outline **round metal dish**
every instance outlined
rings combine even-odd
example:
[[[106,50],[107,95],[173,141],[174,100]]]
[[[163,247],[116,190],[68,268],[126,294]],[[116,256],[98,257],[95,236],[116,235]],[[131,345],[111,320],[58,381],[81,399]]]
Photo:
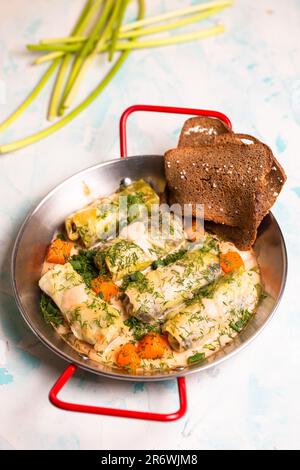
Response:
[[[273,215],[269,214],[264,220],[259,230],[259,234],[254,247],[258,260],[265,289],[269,296],[261,303],[255,316],[237,338],[208,359],[205,364],[189,366],[168,372],[155,371],[142,375],[132,375],[127,372],[101,365],[81,356],[69,346],[59,337],[51,326],[45,323],[39,309],[40,292],[38,286],[42,264],[49,243],[55,230],[62,226],[65,218],[68,214],[92,201],[97,196],[110,194],[116,190],[121,179],[127,177],[133,180],[143,178],[152,184],[155,189],[162,193],[165,186],[163,156],[145,155],[110,161],[89,168],[71,177],[52,190],[26,218],[17,236],[12,257],[12,280],[15,297],[22,316],[35,335],[54,352],[67,361],[75,364],[79,367],[100,375],[127,380],[164,380],[209,368],[223,361],[239,351],[255,338],[272,317],[279,302],[285,286],[287,271],[287,258],[284,240],[279,227]]]

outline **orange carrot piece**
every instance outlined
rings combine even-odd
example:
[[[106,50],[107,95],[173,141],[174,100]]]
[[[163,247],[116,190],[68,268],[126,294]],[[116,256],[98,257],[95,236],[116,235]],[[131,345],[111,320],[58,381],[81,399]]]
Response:
[[[123,345],[122,345],[117,355],[116,361],[118,366],[122,368],[127,368],[133,370],[137,368],[140,363],[141,359],[137,351],[137,349],[135,345],[131,343],[127,343]]]
[[[226,273],[229,273],[235,269],[239,268],[239,267],[244,265],[244,263],[241,257],[238,252],[232,251],[228,252],[224,254],[223,252],[220,256],[220,262],[222,270]]]
[[[118,286],[111,281],[109,280],[103,280],[103,278],[99,277],[92,280],[91,283],[92,290],[97,294],[102,294],[103,296],[103,300],[108,301],[109,301],[112,296],[116,296],[119,292]]]
[[[138,345],[138,352],[141,358],[146,359],[157,359],[162,357],[168,348],[168,343],[165,337],[154,332],[150,332],[143,337],[140,341]]]
[[[65,264],[71,253],[71,251],[74,245],[73,243],[68,241],[64,241],[58,238],[56,238],[56,239],[52,241],[48,249],[46,260],[50,263],[61,264]]]

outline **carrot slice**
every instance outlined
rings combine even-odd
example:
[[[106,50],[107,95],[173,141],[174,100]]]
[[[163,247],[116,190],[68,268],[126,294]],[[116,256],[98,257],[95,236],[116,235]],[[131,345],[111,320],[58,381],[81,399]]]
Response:
[[[220,256],[220,262],[222,270],[226,273],[228,273],[244,265],[244,263],[241,257],[238,252],[232,251],[228,252],[224,254],[223,252]]]
[[[168,343],[165,337],[154,332],[150,332],[143,337],[140,341],[138,345],[138,352],[141,358],[146,359],[157,359],[162,357],[168,348]]]
[[[141,359],[137,351],[137,349],[135,345],[131,343],[127,343],[123,345],[122,345],[117,355],[116,361],[118,366],[122,368],[127,368],[133,370],[137,368],[140,363]]]
[[[74,245],[73,243],[68,241],[64,241],[58,238],[54,239],[56,240],[53,240],[48,249],[46,260],[50,263],[61,264],[65,264],[71,253],[71,251]]]
[[[97,294],[102,294],[103,300],[108,301],[109,301],[112,296],[116,296],[119,292],[118,286],[111,281],[109,280],[103,280],[103,278],[99,277],[92,280],[91,283],[92,290]]]

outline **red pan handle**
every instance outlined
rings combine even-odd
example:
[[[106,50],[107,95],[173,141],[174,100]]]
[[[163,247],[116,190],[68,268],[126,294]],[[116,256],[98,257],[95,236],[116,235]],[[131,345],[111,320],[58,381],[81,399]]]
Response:
[[[138,111],[153,112],[175,114],[191,115],[211,117],[217,118],[222,121],[231,129],[232,127],[231,121],[229,119],[226,115],[220,112],[211,110],[196,109],[192,108],[176,107],[168,106],[146,105],[139,104],[141,105],[134,105],[127,108],[123,113],[120,119],[119,127],[120,141],[120,154],[122,158],[127,156],[127,135],[126,126],[128,117],[133,113]]]
[[[178,378],[178,388],[180,404],[179,409],[175,412],[165,414],[163,413],[155,413],[138,411],[103,407],[71,403],[63,401],[58,398],[58,394],[75,372],[77,367],[71,363],[65,370],[51,389],[49,395],[49,399],[53,405],[61,409],[72,411],[119,417],[123,417],[156,421],[168,421],[168,422],[177,420],[185,414],[187,409],[186,384],[184,378]]]
[[[171,413],[155,413],[111,408],[71,403],[63,401],[58,398],[58,394],[75,372],[77,368],[74,364],[70,364],[61,375],[50,391],[49,395],[49,399],[52,404],[59,408],[70,411],[89,413],[112,416],[168,422],[178,420],[186,413],[187,407],[187,399],[185,378],[181,377],[177,378],[180,405],[178,411]],[[124,111],[120,119],[120,151],[121,157],[127,157],[127,138],[126,125],[128,116],[137,111],[142,111],[166,113],[214,117],[220,119],[230,128],[232,127],[229,119],[222,113],[215,111],[176,107],[148,105],[133,105]]]

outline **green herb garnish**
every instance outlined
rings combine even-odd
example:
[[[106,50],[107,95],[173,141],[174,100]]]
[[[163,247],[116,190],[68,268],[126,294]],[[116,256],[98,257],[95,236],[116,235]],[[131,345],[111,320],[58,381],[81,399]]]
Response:
[[[201,362],[203,362],[205,359],[205,353],[197,353],[193,355],[188,357],[187,359],[187,363],[190,364]]]
[[[230,322],[230,327],[237,332],[240,333],[244,327],[245,327],[252,315],[248,310],[241,310],[240,312],[242,315],[240,319],[238,321],[234,322]]]
[[[99,271],[96,267],[94,263],[95,250],[79,250],[78,254],[72,256],[69,261],[72,266],[77,273],[81,275],[84,281],[89,288],[92,281],[91,280],[99,276]]]
[[[46,52],[35,60],[36,64],[53,61],[33,90],[18,108],[0,124],[0,131],[4,131],[8,127],[20,116],[37,97],[45,86],[54,72],[58,69],[50,102],[48,116],[49,120],[62,116],[73,103],[87,70],[96,59],[98,54],[108,54],[109,60],[114,59],[112,66],[108,72],[94,90],[90,92],[86,98],[66,115],[50,126],[36,133],[5,145],[0,145],[0,153],[10,152],[31,144],[56,132],[69,123],[91,104],[103,91],[119,70],[132,50],[144,48],[162,46],[186,42],[207,37],[221,33],[224,29],[223,25],[215,25],[195,31],[153,39],[152,35],[166,31],[170,31],[205,19],[232,4],[232,0],[223,1],[212,3],[209,7],[205,4],[195,5],[175,11],[168,11],[162,14],[145,18],[145,0],[138,0],[138,10],[137,21],[125,22],[125,10],[130,2],[123,0],[87,0],[76,23],[67,37],[59,38],[44,39],[37,44],[27,44],[28,50]],[[141,36],[150,35],[150,38],[142,41],[136,40]],[[115,60],[115,51],[121,52]]]
[[[142,339],[147,333],[154,331],[159,333],[160,332],[160,328],[158,323],[144,323],[138,320],[138,319],[134,317],[131,317],[124,321],[124,324],[130,328],[130,330],[132,330],[134,338],[138,341]]]
[[[220,253],[219,241],[212,237],[210,237],[206,239],[203,245],[200,249],[201,252],[204,253],[215,252],[216,255],[219,255]]]
[[[156,260],[152,263],[152,267],[155,271],[159,266],[166,266],[170,264],[174,263],[183,257],[187,251],[187,249],[181,248],[180,250],[174,253],[172,253],[163,258]]]
[[[66,233],[60,232],[58,234],[57,232],[56,238],[61,240],[63,241],[67,241],[67,238],[65,234]]]
[[[258,295],[259,301],[261,301],[268,297],[268,295],[263,289],[262,285],[258,283],[255,286]]]
[[[94,257],[93,255],[94,265],[98,268],[99,272],[99,275],[107,275],[109,271],[108,270],[105,259],[108,251],[99,249],[100,250],[94,250]]]
[[[47,296],[44,292],[41,294],[40,303],[40,309],[42,313],[44,319],[48,324],[52,324],[56,326],[58,326],[62,324],[63,323],[63,319],[62,315],[60,311],[56,305],[48,295]]]
[[[125,290],[129,288],[136,287],[139,292],[141,293],[147,291],[149,284],[148,280],[145,275],[141,272],[137,271],[135,272],[125,276],[123,279],[122,285],[121,286],[121,290]]]
[[[127,205],[130,206],[137,204],[143,204],[144,202],[144,198],[145,194],[143,192],[139,191],[136,192],[131,194],[128,194],[127,197]]]
[[[195,291],[192,298],[189,298],[185,300],[185,304],[188,305],[201,301],[201,299],[206,298],[212,298],[215,290],[215,283],[213,283],[201,287]]]

